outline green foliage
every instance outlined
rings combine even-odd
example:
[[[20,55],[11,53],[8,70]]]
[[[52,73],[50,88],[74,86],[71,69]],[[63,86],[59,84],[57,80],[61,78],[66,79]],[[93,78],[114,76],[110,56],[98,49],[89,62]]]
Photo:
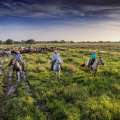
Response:
[[[35,44],[35,40],[31,39],[30,39],[26,41],[26,44]]]
[[[69,120],[90,120],[88,119],[94,120],[101,119],[99,120],[109,119],[111,119],[110,120],[119,118],[119,102],[118,102],[120,97],[119,92],[120,94],[120,89],[119,87],[120,83],[119,81],[120,77],[119,70],[116,69],[117,65],[114,65],[116,63],[112,60],[112,56],[106,57],[108,55],[102,55],[105,63],[105,67],[101,66],[97,73],[96,77],[91,76],[90,74],[80,70],[78,66],[84,62],[84,61],[90,57],[90,56],[91,55],[87,56],[87,53],[79,53],[79,50],[68,50],[70,51],[60,53],[64,60],[63,66],[64,70],[61,74],[61,79],[59,79],[55,77],[53,72],[49,72],[50,64],[48,64],[48,60],[46,59],[50,59],[51,53],[35,55],[37,57],[34,57],[31,55],[26,55],[26,59],[29,56],[29,61],[27,71],[27,78],[30,85],[32,89],[34,95],[37,101],[39,102],[41,101],[46,108],[48,112],[47,111],[47,116],[52,120],[62,119]],[[116,55],[115,58],[119,65],[119,59]],[[76,75],[74,75],[69,71],[76,71]],[[118,107],[115,110],[114,106]],[[44,70],[42,70],[38,68],[42,68]],[[31,64],[35,64],[34,66]],[[114,105],[113,103],[114,100]]]
[[[64,70],[61,73],[61,79],[55,76],[53,71],[50,71],[50,64],[48,62],[51,57],[52,53],[42,54],[44,53],[34,54],[24,54],[24,57],[26,69],[27,81],[29,84],[32,91],[32,97],[28,93],[23,80],[18,85],[17,90],[14,96],[7,100],[5,107],[5,113],[6,119],[15,120],[56,120],[120,120],[120,72],[119,74],[120,69],[119,64],[120,66],[120,58],[117,54],[111,55],[100,53],[99,52],[99,56],[102,56],[105,64],[104,66],[100,65],[95,78],[94,76],[84,70],[79,69],[80,65],[83,64],[86,59],[90,58],[91,53],[86,51],[90,46],[93,50],[91,43],[90,45],[86,44],[81,45],[81,46],[86,48],[80,48],[80,45],[70,44],[62,45],[64,44],[59,44],[59,47],[66,49],[65,47],[69,48],[68,50],[59,52],[63,59],[63,66]],[[3,76],[0,76],[0,88],[3,89]],[[0,97],[3,97],[3,92],[0,92]],[[108,50],[104,45],[102,49]],[[5,75],[7,73],[8,69],[5,69]],[[72,70],[76,72],[76,74],[73,74]],[[57,46],[49,44],[48,46]],[[41,105],[38,109],[37,105]],[[119,52],[119,49],[115,50]],[[39,46],[44,46],[43,44]],[[80,51],[85,51],[81,53]],[[14,78],[14,82],[15,80],[17,78]],[[93,46],[96,47],[96,45]],[[35,45],[38,46],[40,45]],[[97,56],[98,58],[98,53]]]
[[[11,39],[7,39],[5,43],[8,44],[14,44],[14,41]]]
[[[1,41],[0,39],[0,45],[4,44],[3,43],[2,39]]]
[[[36,105],[35,107],[35,102],[36,102],[33,98],[29,96],[28,91],[27,93],[26,88],[24,82],[21,82],[18,87],[17,90],[16,97],[9,99],[6,104],[5,107],[6,115],[5,113],[6,119],[15,120],[23,120],[23,119],[28,120],[32,120],[36,119],[34,120],[40,119],[45,120],[45,116],[42,113],[37,107]]]

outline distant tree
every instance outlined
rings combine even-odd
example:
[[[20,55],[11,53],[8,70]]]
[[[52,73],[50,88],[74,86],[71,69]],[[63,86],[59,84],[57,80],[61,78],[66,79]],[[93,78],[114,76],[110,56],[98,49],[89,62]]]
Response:
[[[58,43],[58,41],[56,40],[54,41],[52,42],[54,43]]]
[[[98,41],[99,43],[103,43],[103,41]]]
[[[24,44],[27,42],[24,40],[21,41],[23,45]]]
[[[66,43],[66,41],[65,40],[61,40],[60,43]]]
[[[26,41],[26,44],[35,44],[35,40],[34,39],[30,39]]]
[[[8,44],[14,44],[14,41],[11,39],[7,39],[5,43]]]
[[[74,41],[70,41],[70,43],[76,43]]]
[[[21,44],[21,42],[19,41],[14,41],[14,44]]]
[[[92,43],[89,41],[87,41],[87,43]]]
[[[104,41],[107,43],[111,43],[111,41]]]
[[[0,39],[0,45],[4,44],[3,43],[2,39],[1,41]]]

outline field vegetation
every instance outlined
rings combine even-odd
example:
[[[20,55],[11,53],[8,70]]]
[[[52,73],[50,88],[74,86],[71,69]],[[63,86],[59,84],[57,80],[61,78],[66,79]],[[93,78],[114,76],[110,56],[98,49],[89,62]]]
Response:
[[[32,45],[35,46],[49,46],[47,47],[55,46],[62,49],[58,52],[63,59],[63,71],[61,71],[61,77],[60,79],[54,75],[53,71],[50,71],[50,64],[49,60],[51,60],[52,52],[42,53],[35,53],[23,54],[23,60],[25,64],[26,72],[26,80],[30,88],[31,92],[30,94],[26,87],[24,80],[17,82],[16,74],[13,75],[12,83],[9,85],[9,77],[8,75],[11,68],[7,66],[7,65],[10,60],[8,57],[8,61],[5,61],[2,67],[3,74],[0,77],[0,103],[4,101],[4,114],[1,109],[1,114],[0,118],[10,120],[119,120],[120,118],[120,58],[119,54],[120,48],[120,44],[111,44],[106,43],[96,44],[89,44],[81,43],[83,44],[78,44],[72,43],[74,44],[46,44]],[[97,57],[102,56],[105,64],[104,66],[100,65],[97,73],[95,77],[85,70],[85,68],[81,70],[79,65],[83,64],[86,59],[90,58],[91,54],[91,50],[97,50]],[[15,93],[11,95],[6,95],[9,87],[12,84],[16,84],[17,86]],[[21,45],[15,45],[11,47],[17,47]],[[6,45],[2,47],[7,47]],[[104,51],[106,52],[99,52]]]

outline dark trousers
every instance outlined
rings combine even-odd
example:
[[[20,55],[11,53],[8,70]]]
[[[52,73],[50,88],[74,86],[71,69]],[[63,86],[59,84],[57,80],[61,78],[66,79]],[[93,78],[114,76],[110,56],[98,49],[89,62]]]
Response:
[[[53,67],[55,63],[55,61],[52,61],[51,66],[51,70],[53,70]]]
[[[21,62],[23,67],[23,71],[25,71],[24,62]]]
[[[94,59],[90,59],[88,66],[89,68],[91,64],[92,65],[94,63],[95,59],[94,57]]]

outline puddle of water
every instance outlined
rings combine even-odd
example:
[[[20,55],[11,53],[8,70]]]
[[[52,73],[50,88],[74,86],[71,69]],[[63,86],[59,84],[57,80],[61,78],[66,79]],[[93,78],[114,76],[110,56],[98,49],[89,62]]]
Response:
[[[9,85],[12,81],[12,77],[13,71],[12,69],[9,73]]]
[[[2,75],[2,70],[0,68],[0,75]]]
[[[1,67],[3,65],[4,61],[3,59],[1,62]]]
[[[11,77],[13,73],[13,70],[11,70],[9,74],[9,77]]]
[[[14,86],[11,86],[8,92],[8,95],[14,94],[14,93],[16,89],[17,85],[12,85]]]
[[[25,83],[26,87],[29,94],[32,94],[32,92],[30,88],[28,83],[26,81]]]
[[[1,71],[4,61],[5,60],[2,60],[0,66],[0,75],[2,75],[2,69]]]
[[[23,79],[26,80],[26,76],[24,71],[23,74]]]

